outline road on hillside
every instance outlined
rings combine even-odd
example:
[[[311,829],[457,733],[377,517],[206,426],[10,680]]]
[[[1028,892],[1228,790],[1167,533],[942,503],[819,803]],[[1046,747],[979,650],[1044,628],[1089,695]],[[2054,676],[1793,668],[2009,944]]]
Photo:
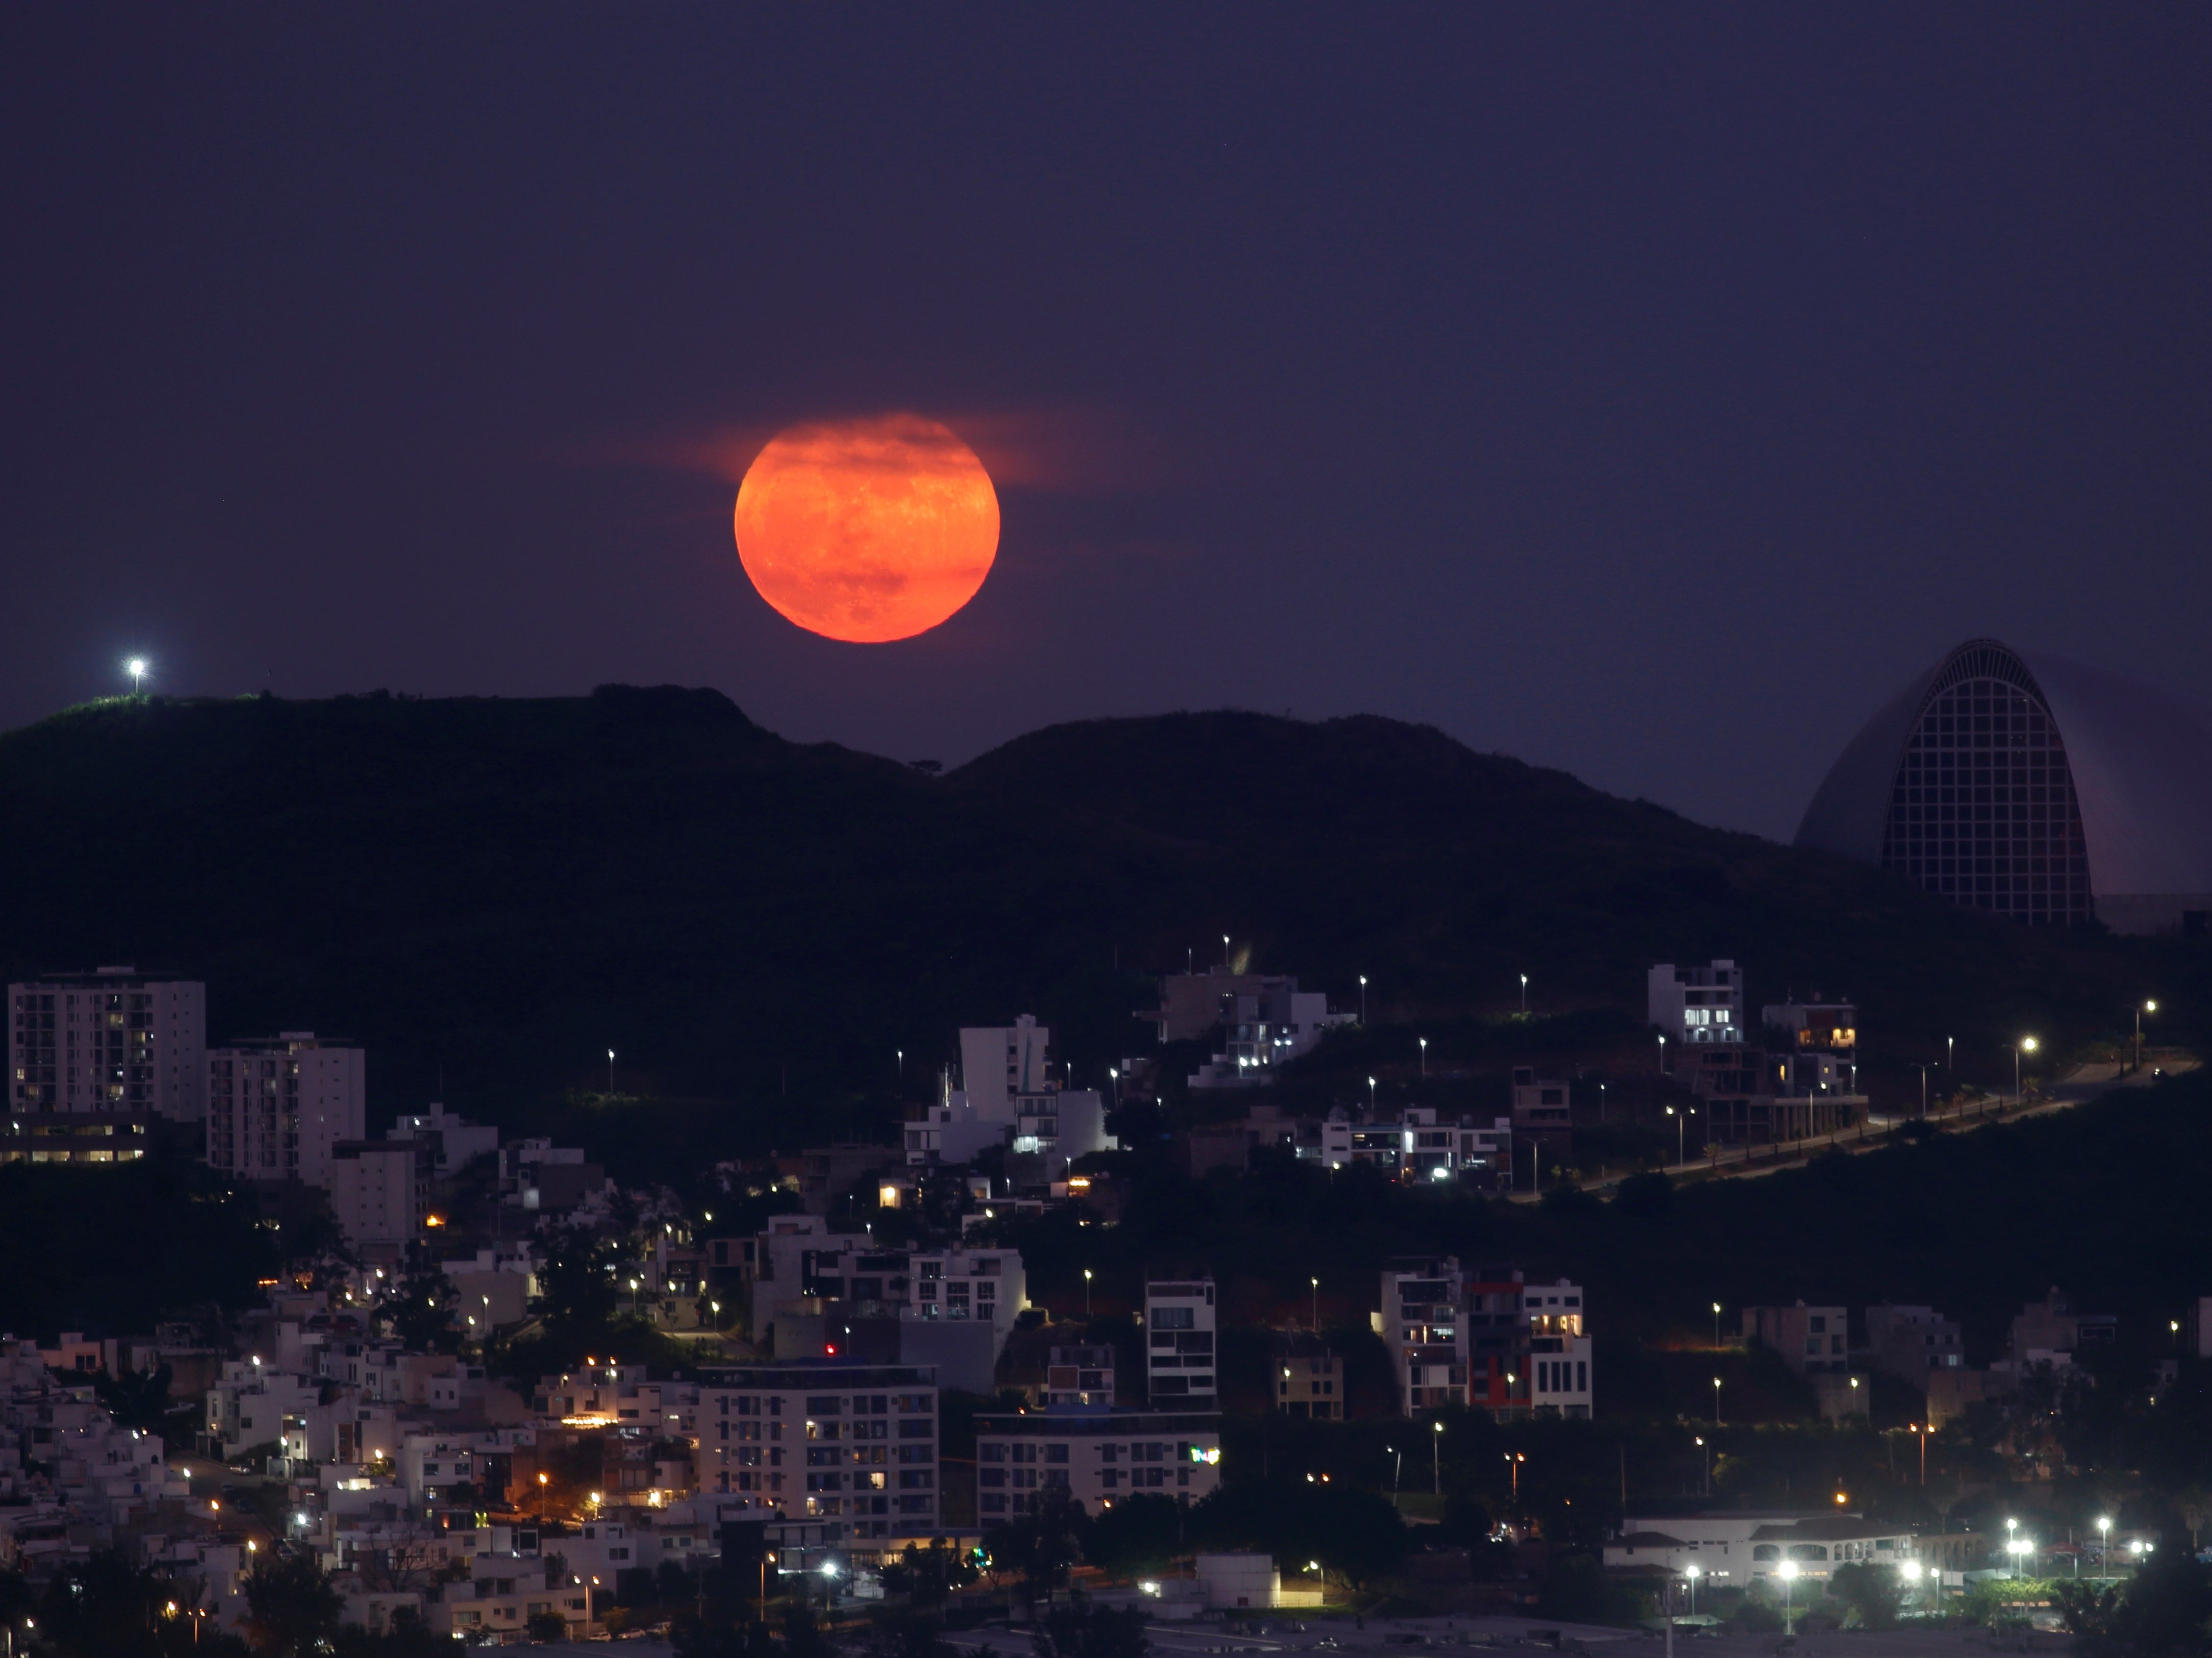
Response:
[[[2154,1069],[2171,1077],[2196,1070],[2198,1060],[2177,1056],[2127,1074],[2116,1062],[2085,1064],[2021,1105],[2008,1105],[1992,1096],[1932,1110],[1925,1119],[1945,1128],[1970,1128],[2054,1113],[2120,1088],[2146,1088],[2158,1079]],[[1881,1131],[1916,1119],[1917,1116],[1874,1120],[1856,1133],[1826,1136],[1770,1146],[1721,1149],[1715,1158],[1690,1160],[1661,1170],[1674,1180],[1758,1178],[1802,1165],[1810,1158],[1833,1150],[1857,1155],[1890,1143]],[[1615,1188],[1626,1173],[1583,1184],[1584,1191],[1601,1192]],[[1540,1201],[1541,1193],[1516,1191],[1510,1200],[1524,1204]]]

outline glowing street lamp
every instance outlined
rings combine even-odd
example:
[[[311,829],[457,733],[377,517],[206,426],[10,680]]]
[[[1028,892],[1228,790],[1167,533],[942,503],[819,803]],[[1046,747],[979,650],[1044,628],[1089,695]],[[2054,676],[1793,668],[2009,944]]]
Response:
[[[2135,1069],[2140,1070],[2142,1062],[2142,1019],[2144,1013],[2156,1014],[2158,1008],[2158,1003],[2154,999],[2141,1003],[2134,1009],[2135,1025]]]
[[[1715,1336],[1714,1345],[1717,1350],[1721,1348],[1720,1319],[1723,1310],[1723,1304],[1716,1300],[1711,1304],[1711,1311],[1713,1315]]]
[[[1662,1033],[1657,1036],[1659,1063],[1659,1068],[1662,1075],[1666,1070],[1665,1051],[1668,1039],[1665,1033]]]
[[[1665,1107],[1666,1115],[1676,1117],[1678,1128],[1678,1167],[1684,1162],[1686,1156],[1685,1147],[1686,1118],[1679,1114],[1674,1106],[1669,1105]]]
[[[1798,1567],[1795,1561],[1784,1560],[1778,1566],[1778,1574],[1784,1582],[1785,1593],[1785,1636],[1794,1633],[1794,1582],[1798,1574]]]
[[[1312,1326],[1317,1333],[1319,1328],[1318,1317],[1318,1276],[1313,1276],[1309,1278],[1312,1296]]]
[[[1440,1442],[1444,1431],[1444,1425],[1440,1422],[1432,1423],[1433,1432],[1431,1439],[1432,1449],[1432,1484],[1435,1494],[1441,1496],[1440,1459]]]
[[[1366,992],[1369,981],[1366,975],[1362,974],[1358,977],[1361,993],[1361,1006],[1360,1022],[1364,1028],[1367,1022],[1367,1000]]]
[[[1720,1403],[1722,1385],[1722,1379],[1717,1376],[1711,1379],[1714,1393],[1714,1423],[1717,1428],[1721,1425]]]
[[[1086,1320],[1091,1317],[1091,1285],[1093,1279],[1093,1271],[1086,1267],[1083,1271]]]
[[[1689,1599],[1689,1617],[1695,1618],[1695,1587],[1701,1572],[1698,1564],[1692,1561],[1685,1567],[1684,1575],[1687,1581]]]
[[[2021,1058],[2024,1052],[2034,1052],[2039,1047],[2038,1039],[2032,1035],[2023,1036],[2013,1047],[2015,1058],[2015,1106],[2023,1104],[2023,1088],[2021,1076]]]
[[[133,695],[138,695],[142,691],[143,680],[149,670],[149,665],[143,657],[132,657],[125,666],[133,680]]]
[[[615,1092],[615,1075],[614,1069],[616,1058],[616,1052],[611,1046],[606,1051],[609,1068],[609,1078],[608,1094],[611,1097]]]
[[[1419,1051],[1419,1076],[1425,1082],[1425,1051],[1428,1045],[1428,1039],[1422,1037],[1416,1039]]]
[[[1519,974],[1521,994],[1521,1013],[1525,1016],[1528,1012],[1528,1001],[1527,997],[1528,976],[1523,972]]]

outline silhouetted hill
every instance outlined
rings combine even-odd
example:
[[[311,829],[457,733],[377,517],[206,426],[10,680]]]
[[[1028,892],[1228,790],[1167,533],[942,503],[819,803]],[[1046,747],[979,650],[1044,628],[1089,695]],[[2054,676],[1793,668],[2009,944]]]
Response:
[[[1314,724],[1227,712],[1079,723],[1024,736],[942,779],[832,746],[787,743],[713,692],[610,687],[580,699],[108,702],[0,736],[0,952],[10,973],[121,961],[191,970],[208,979],[213,1037],[311,1027],[367,1041],[373,1095],[386,1112],[436,1096],[513,1122],[539,1116],[565,1089],[604,1088],[610,1045],[622,1089],[727,1103],[731,1148],[799,1140],[890,1113],[901,1048],[908,1096],[923,1094],[958,1025],[1037,1012],[1086,1079],[1146,1040],[1127,1015],[1150,996],[1144,972],[1218,959],[1221,934],[1351,1003],[1360,972],[1372,976],[1375,1017],[1465,1020],[1507,1013],[1528,971],[1539,1011],[1615,1006],[1639,1019],[1645,966],[1729,954],[1749,962],[1754,1000],[1815,988],[1860,996],[1876,1051],[1920,1058],[1948,1033],[1994,1079],[2002,1041],[2025,1027],[2060,1041],[2117,1027],[2147,980],[2180,972],[2180,948],[2031,933],[1939,908],[1877,871],[1695,824],[1513,760],[1474,753],[1435,731],[1368,716]]]

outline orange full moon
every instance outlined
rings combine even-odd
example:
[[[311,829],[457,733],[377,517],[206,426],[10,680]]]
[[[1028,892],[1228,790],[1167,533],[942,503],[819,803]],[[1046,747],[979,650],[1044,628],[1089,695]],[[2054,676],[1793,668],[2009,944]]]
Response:
[[[945,426],[912,413],[892,413],[874,418],[794,426],[775,437],[748,467],[735,502],[734,532],[740,560],[763,598],[801,628],[841,641],[876,643],[914,637],[944,622],[974,597],[993,566],[1000,529],[1000,509],[990,478],[975,453]]]

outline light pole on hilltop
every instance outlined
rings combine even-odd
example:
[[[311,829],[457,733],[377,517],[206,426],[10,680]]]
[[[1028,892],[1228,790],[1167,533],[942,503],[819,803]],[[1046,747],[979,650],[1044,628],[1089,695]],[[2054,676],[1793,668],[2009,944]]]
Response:
[[[1419,1075],[1422,1081],[1425,1080],[1425,1051],[1429,1040],[1425,1037],[1416,1038],[1419,1051]]]
[[[1703,1466],[1702,1486],[1703,1494],[1709,1497],[1711,1494],[1711,1448],[1705,1436],[1695,1436],[1694,1444],[1703,1451]]]
[[[2027,1035],[2013,1045],[2015,1060],[2015,1108],[2024,1104],[2021,1064],[2023,1052],[2034,1052],[2039,1046],[2038,1039],[2032,1035]]]
[[[2142,1062],[2142,1017],[2147,1012],[2154,1015],[2158,1009],[2158,1003],[2154,998],[2139,1004],[2135,1009],[2135,1047],[2134,1069],[2140,1070]]]
[[[903,1049],[895,1050],[897,1080],[902,1088],[903,1067]]]
[[[1526,1461],[1526,1454],[1518,1453],[1505,1453],[1504,1459],[1509,1464],[1511,1484],[1511,1499],[1517,1510],[1517,1490],[1520,1466]]]
[[[140,694],[143,689],[143,681],[148,671],[148,665],[144,659],[134,656],[126,664],[126,669],[133,680],[133,696]]]
[[[1600,1087],[1601,1101],[1600,1123],[1602,1126],[1606,1120],[1606,1098],[1607,1084],[1601,1081]]]
[[[1435,1495],[1441,1496],[1440,1448],[1441,1437],[1445,1431],[1443,1424],[1440,1422],[1432,1423],[1433,1431],[1431,1438],[1432,1450],[1432,1485]]]
[[[1657,1035],[1658,1051],[1658,1061],[1660,1072],[1663,1075],[1666,1071],[1665,1051],[1668,1039],[1665,1033],[1662,1033]]]
[[[1925,1063],[1916,1064],[1916,1069],[1920,1072],[1921,1091],[1922,1094],[1920,1117],[1924,1120],[1928,1114],[1928,1082],[1927,1074],[1930,1065]]]
[[[1370,1118],[1374,1114],[1376,1105],[1376,1078],[1370,1075],[1367,1079],[1370,1092]]]
[[[1716,1350],[1721,1350],[1722,1345],[1720,1326],[1720,1320],[1723,1311],[1723,1304],[1717,1301],[1711,1302],[1711,1311],[1713,1315],[1715,1337],[1714,1344]]]
[[[1908,1431],[1915,1432],[1919,1441],[1920,1461],[1920,1484],[1924,1486],[1926,1483],[1926,1452],[1927,1438],[1930,1424],[1923,1423],[1908,1423]]]
[[[1318,1319],[1318,1276],[1313,1276],[1309,1278],[1312,1298],[1312,1326],[1317,1333],[1319,1328]]]
[[[1225,973],[1231,968],[1231,936],[1224,934],[1222,937],[1224,950],[1223,966]]]
[[[1521,1011],[1524,1018],[1528,1013],[1528,976],[1523,972],[1519,974],[1519,978],[1521,995]]]
[[[1083,1270],[1086,1321],[1091,1318],[1091,1286],[1093,1279],[1093,1271],[1087,1267]]]
[[[1678,1128],[1678,1153],[1677,1167],[1680,1167],[1686,1157],[1685,1145],[1686,1119],[1672,1104],[1665,1107],[1666,1115],[1676,1117]]]
[[[1367,995],[1368,978],[1364,973],[1358,977],[1360,989],[1360,1021],[1363,1027],[1367,1024]]]
[[[608,1094],[611,1097],[615,1092],[615,1076],[614,1071],[616,1051],[610,1047],[607,1051],[607,1057],[609,1067],[609,1078]]]
[[[1401,1488],[1402,1463],[1402,1451],[1395,1446],[1386,1445],[1386,1451],[1394,1456],[1394,1469],[1393,1487],[1394,1497]]]
[[[1946,1069],[1948,1083],[1952,1089],[1955,1106],[1957,1099],[1957,1086],[1955,1072],[1955,1037],[1946,1036],[1947,1051]]]
[[[1711,1379],[1714,1393],[1714,1424],[1717,1428],[1722,1425],[1721,1411],[1721,1399],[1722,1379],[1717,1376]]]

